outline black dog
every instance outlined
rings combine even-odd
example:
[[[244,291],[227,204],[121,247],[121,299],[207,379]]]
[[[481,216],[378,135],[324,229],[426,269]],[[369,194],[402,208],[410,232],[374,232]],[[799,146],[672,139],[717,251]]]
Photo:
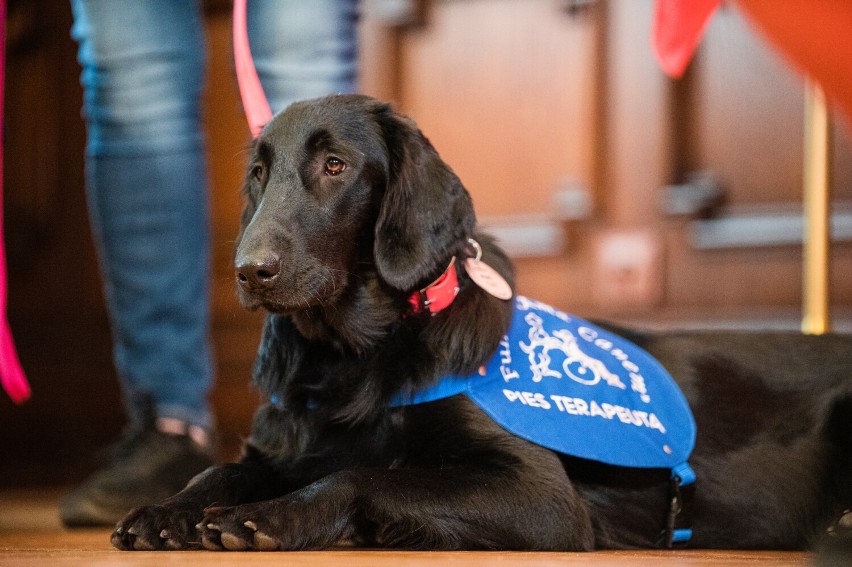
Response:
[[[390,407],[395,396],[425,388],[444,375],[473,373],[494,354],[511,320],[511,302],[492,296],[471,280],[461,261],[471,255],[470,237],[481,243],[483,260],[512,285],[512,266],[501,250],[477,229],[469,194],[413,123],[377,101],[353,94],[296,103],[269,123],[256,143],[245,183],[247,202],[235,258],[239,295],[244,306],[269,311],[254,371],[254,382],[271,401],[258,410],[240,462],[210,468],[168,501],[133,510],[116,528],[111,542],[120,549],[316,549],[339,545],[430,549],[582,550],[660,546],[671,503],[669,470],[622,468],[558,454],[506,432],[463,394],[419,405]],[[852,341],[849,337],[782,334],[689,333],[650,335],[628,332],[629,338],[655,356],[676,379],[690,403],[699,430],[691,462],[698,479],[691,508],[694,547],[802,549],[852,506]],[[437,314],[410,298],[441,276],[455,257],[459,294]]]

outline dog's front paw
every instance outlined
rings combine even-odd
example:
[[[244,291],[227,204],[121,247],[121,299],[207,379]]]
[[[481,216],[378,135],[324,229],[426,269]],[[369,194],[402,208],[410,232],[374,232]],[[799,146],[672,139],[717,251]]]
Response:
[[[289,548],[279,539],[267,532],[271,530],[260,530],[258,522],[262,525],[267,525],[266,521],[260,520],[268,513],[257,506],[247,505],[227,508],[221,507],[207,508],[204,519],[196,526],[201,536],[203,547],[209,550],[220,550],[241,551],[248,550],[271,551]],[[272,531],[282,531],[278,529]]]
[[[134,509],[117,525],[111,537],[111,544],[119,550],[176,550],[201,549],[201,542],[195,527],[199,516],[198,512],[153,505]]]
[[[332,512],[321,507],[285,498],[232,507],[207,508],[203,521],[197,525],[204,548],[211,550],[230,550],[234,551],[253,550],[264,551],[318,549],[327,548],[338,542],[346,522]]]

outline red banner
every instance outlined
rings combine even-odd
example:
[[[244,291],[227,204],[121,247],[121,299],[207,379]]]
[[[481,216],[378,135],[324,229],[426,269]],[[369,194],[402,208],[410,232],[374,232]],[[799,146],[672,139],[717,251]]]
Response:
[[[778,49],[795,68],[821,85],[829,98],[841,107],[848,119],[852,122],[852,3],[848,0],[736,0],[735,5],[765,38]],[[657,0],[653,33],[653,47],[662,69],[671,76],[680,78],[687,67],[716,8],[721,4],[721,0]]]
[[[658,0],[654,19],[653,40],[654,51],[663,70],[672,77],[678,78],[682,76],[698,45],[705,29],[721,0]]]

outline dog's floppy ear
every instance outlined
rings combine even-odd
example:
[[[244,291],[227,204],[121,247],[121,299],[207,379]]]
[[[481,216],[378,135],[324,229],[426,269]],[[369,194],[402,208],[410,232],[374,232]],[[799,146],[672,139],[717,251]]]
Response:
[[[470,197],[458,178],[442,160],[431,144],[410,120],[397,114],[387,105],[382,105],[375,112],[387,146],[389,165],[387,186],[382,201],[375,230],[375,261],[380,276],[393,287],[403,290],[413,289],[427,278],[434,277],[444,269],[452,256],[461,249],[475,227],[475,217]]]

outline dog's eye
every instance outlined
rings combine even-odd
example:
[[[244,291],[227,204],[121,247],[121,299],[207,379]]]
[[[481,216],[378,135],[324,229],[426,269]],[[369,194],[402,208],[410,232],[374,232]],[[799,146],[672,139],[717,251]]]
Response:
[[[325,163],[325,173],[332,176],[337,175],[341,173],[346,169],[346,165],[343,161],[336,157],[329,157]]]
[[[261,182],[264,176],[264,168],[262,164],[258,164],[251,168],[251,175],[256,181]]]

